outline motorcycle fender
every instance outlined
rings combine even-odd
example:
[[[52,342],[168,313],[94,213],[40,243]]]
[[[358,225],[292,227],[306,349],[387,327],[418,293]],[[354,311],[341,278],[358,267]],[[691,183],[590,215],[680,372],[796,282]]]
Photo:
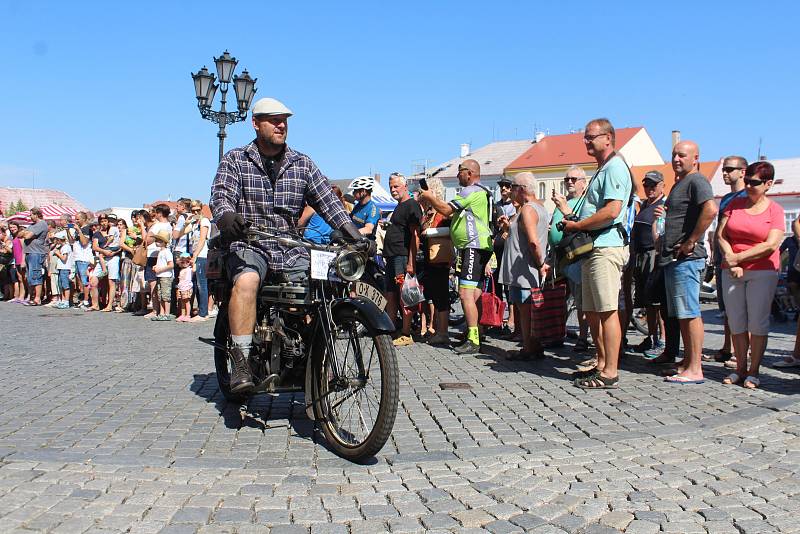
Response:
[[[390,334],[394,332],[395,328],[391,320],[387,314],[379,309],[374,303],[363,297],[358,297],[354,298],[346,298],[340,299],[333,303],[332,310],[334,314],[340,310],[349,308],[357,310],[362,318],[368,326],[380,334]]]
[[[313,405],[310,401],[312,398],[312,363],[309,358],[309,360],[306,365],[305,374],[305,393],[304,397],[306,400],[306,412],[307,416],[310,421],[314,421],[316,420],[314,412]]]

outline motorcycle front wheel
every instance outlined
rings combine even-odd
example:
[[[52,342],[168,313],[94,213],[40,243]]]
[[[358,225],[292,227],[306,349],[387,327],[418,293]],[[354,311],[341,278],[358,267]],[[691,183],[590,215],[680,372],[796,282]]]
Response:
[[[230,376],[231,364],[227,349],[230,344],[230,332],[227,313],[227,308],[220,307],[215,323],[214,334],[215,345],[214,348],[214,358],[217,381],[220,390],[227,401],[238,404],[244,404],[247,400],[248,396],[240,393],[232,393],[230,386]]]
[[[394,349],[389,334],[377,334],[368,321],[364,320],[356,310],[349,309],[337,312],[333,318],[332,332],[328,341],[319,336],[314,344],[312,358],[312,401],[315,415],[331,448],[339,455],[351,461],[360,462],[372,457],[382,449],[391,434],[396,416],[399,393],[399,373]]]

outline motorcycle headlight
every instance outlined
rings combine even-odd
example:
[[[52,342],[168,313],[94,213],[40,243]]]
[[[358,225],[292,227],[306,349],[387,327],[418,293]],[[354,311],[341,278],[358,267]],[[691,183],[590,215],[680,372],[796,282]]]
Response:
[[[358,280],[361,278],[365,270],[366,258],[363,253],[351,250],[341,252],[337,257],[335,261],[335,269],[337,274],[342,280],[350,282]]]

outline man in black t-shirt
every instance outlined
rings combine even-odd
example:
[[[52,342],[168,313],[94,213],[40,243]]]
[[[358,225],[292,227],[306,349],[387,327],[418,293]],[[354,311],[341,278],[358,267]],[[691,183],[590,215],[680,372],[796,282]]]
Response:
[[[637,352],[664,348],[658,332],[659,323],[662,322],[661,329],[663,334],[663,323],[659,316],[659,309],[657,301],[651,300],[652,296],[647,294],[646,288],[648,279],[654,268],[656,256],[654,238],[655,209],[664,205],[664,176],[657,170],[653,170],[646,173],[642,183],[646,197],[635,219],[631,235],[631,252],[633,257],[635,294],[634,301],[634,307],[638,308],[645,307],[647,311],[648,335],[646,339],[634,348]]]
[[[422,212],[420,205],[409,194],[406,178],[398,173],[393,173],[390,177],[389,186],[391,195],[398,203],[390,218],[389,224],[383,242],[383,256],[386,264],[384,277],[386,288],[387,312],[394,322],[400,303],[400,291],[406,274],[415,274],[415,260],[418,246],[419,230],[421,224]],[[401,335],[394,340],[394,346],[404,346],[412,344],[413,340],[410,335],[412,314],[403,308],[403,318]]]

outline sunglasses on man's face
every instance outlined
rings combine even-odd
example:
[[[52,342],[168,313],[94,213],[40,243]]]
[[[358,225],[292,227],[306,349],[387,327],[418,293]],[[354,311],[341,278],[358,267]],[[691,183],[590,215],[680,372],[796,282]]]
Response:
[[[743,168],[737,167],[723,167],[722,170],[723,173],[729,174],[737,170],[743,170]]]

